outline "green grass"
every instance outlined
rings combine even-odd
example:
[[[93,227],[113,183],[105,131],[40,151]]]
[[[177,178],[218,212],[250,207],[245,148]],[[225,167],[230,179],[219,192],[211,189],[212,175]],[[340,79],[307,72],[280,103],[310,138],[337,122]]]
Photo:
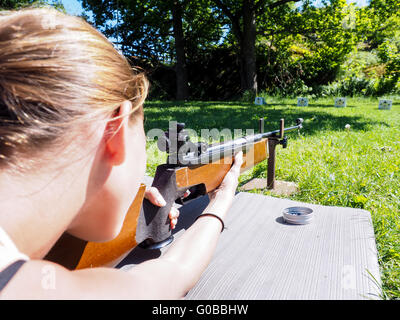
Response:
[[[199,134],[202,128],[257,129],[259,117],[264,117],[266,131],[278,129],[279,118],[284,118],[287,125],[294,124],[296,118],[301,117],[305,119],[304,128],[299,135],[297,132],[289,134],[289,144],[287,149],[277,148],[276,178],[280,180],[293,181],[299,185],[299,192],[290,199],[316,204],[362,208],[371,212],[376,238],[382,281],[383,299],[400,299],[400,99],[395,99],[391,110],[378,110],[378,99],[358,98],[347,99],[347,108],[333,108],[333,98],[311,100],[308,107],[297,107],[295,99],[277,99],[269,97],[267,101],[268,105],[256,106],[252,103],[234,102],[147,102],[145,109],[146,120],[145,125],[146,130],[153,128],[167,129],[169,120],[185,122],[187,127],[196,130]],[[154,143],[148,142],[148,174],[152,175],[157,165],[165,161],[166,155],[158,151]],[[264,161],[240,177],[240,184],[254,177],[265,177],[268,164]],[[345,129],[345,124],[350,124],[350,130]],[[269,195],[269,191],[258,191]]]

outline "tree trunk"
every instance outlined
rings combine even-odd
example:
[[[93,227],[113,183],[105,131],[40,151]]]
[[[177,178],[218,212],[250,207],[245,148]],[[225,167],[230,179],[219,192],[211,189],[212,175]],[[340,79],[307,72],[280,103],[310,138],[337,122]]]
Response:
[[[254,0],[243,0],[243,31],[241,35],[240,44],[241,73],[241,87],[243,91],[250,91],[256,93],[257,91],[257,83],[256,60],[256,25],[254,5]]]
[[[185,52],[184,37],[182,23],[182,8],[181,4],[179,0],[175,0],[172,7],[173,25],[173,29],[175,42],[176,58],[176,64],[175,68],[176,76],[176,83],[177,87],[176,98],[178,100],[187,100],[189,92],[188,87],[188,81],[186,61]]]

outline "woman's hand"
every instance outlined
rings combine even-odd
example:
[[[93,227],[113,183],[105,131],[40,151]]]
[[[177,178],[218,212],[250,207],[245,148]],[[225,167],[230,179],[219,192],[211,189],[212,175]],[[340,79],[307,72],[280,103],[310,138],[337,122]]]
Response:
[[[149,187],[151,188],[146,189],[144,197],[150,201],[153,204],[157,206],[162,207],[166,205],[166,201],[165,200],[160,193],[157,188],[153,187]],[[172,206],[170,211],[169,214],[171,229],[174,229],[177,223],[179,215],[179,210],[176,208]],[[186,193],[185,193],[184,197],[188,194]]]
[[[243,152],[239,152],[235,157],[233,165],[224,178],[220,186],[213,191],[209,193],[210,203],[207,208],[208,208],[209,212],[213,212],[218,213],[219,216],[223,217],[231,205],[238,183],[238,178],[240,174],[240,168],[243,162]],[[161,207],[165,206],[166,202],[156,187],[151,187],[146,190],[144,197],[150,201],[154,205]],[[179,215],[179,210],[172,206],[169,215],[171,229],[174,229],[177,223]],[[190,193],[187,191],[184,196],[185,197]]]
[[[214,197],[222,194],[228,196],[234,196],[236,189],[238,185],[238,180],[240,173],[240,169],[243,163],[243,152],[241,151],[235,155],[234,162],[231,168],[226,175],[223,180],[221,184],[217,189],[213,191],[213,195]]]
[[[233,165],[224,178],[221,184],[218,188],[213,191],[209,193],[210,203],[207,208],[208,212],[216,214],[223,218],[230,207],[232,203],[238,183],[238,177],[239,179],[241,165],[243,164],[243,152],[240,152],[235,156]]]

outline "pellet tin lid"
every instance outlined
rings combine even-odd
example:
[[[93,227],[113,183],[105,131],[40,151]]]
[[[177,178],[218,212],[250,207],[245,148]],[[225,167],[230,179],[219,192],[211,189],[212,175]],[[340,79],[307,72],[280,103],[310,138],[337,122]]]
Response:
[[[309,208],[305,207],[290,207],[283,210],[283,218],[286,223],[293,224],[298,224],[302,225],[305,224],[309,224],[313,219],[313,210]]]

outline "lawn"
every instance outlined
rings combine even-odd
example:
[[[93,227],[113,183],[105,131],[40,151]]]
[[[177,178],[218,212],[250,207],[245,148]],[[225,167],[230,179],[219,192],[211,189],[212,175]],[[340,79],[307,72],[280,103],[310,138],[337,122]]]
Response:
[[[265,131],[278,129],[279,119],[284,118],[287,125],[294,124],[297,117],[304,118],[304,128],[300,134],[296,132],[288,134],[289,144],[287,149],[277,148],[276,178],[280,180],[293,181],[299,185],[299,192],[291,196],[291,199],[315,204],[362,208],[371,212],[379,255],[384,299],[400,299],[400,99],[395,99],[391,110],[378,110],[378,99],[366,98],[349,98],[345,108],[334,108],[333,98],[311,100],[308,107],[296,107],[296,99],[266,97],[267,105],[257,106],[252,103],[238,102],[180,102],[148,101],[145,107],[145,132],[153,128],[168,129],[168,121],[175,120],[186,123],[186,127],[196,130],[200,134],[200,129],[258,129],[258,118],[265,117]],[[158,151],[154,142],[148,141],[148,174],[153,175],[157,165],[165,161],[166,155]],[[252,178],[266,176],[267,163],[264,161],[240,177],[241,184]],[[350,124],[350,129],[345,128],[346,124]],[[270,193],[268,190],[256,192]]]

